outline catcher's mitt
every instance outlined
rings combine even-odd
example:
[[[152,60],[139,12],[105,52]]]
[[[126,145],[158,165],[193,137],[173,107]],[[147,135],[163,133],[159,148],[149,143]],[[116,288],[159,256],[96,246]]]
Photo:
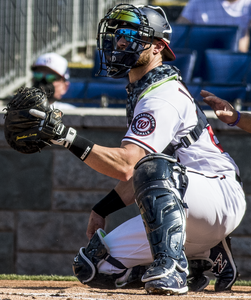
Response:
[[[56,136],[59,128],[61,132],[65,127],[62,123],[61,119],[63,115],[61,111],[52,109],[49,104],[46,94],[43,90],[36,88],[20,88],[7,105],[5,117],[4,131],[6,140],[12,148],[22,153],[34,153],[39,151],[47,145],[51,144],[50,140]]]

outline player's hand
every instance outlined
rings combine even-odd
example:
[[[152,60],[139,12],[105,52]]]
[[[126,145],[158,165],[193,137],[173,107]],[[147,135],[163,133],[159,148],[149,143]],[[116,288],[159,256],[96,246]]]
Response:
[[[228,124],[233,123],[237,120],[238,116],[237,112],[231,104],[227,101],[222,99],[207,91],[203,90],[200,93],[203,98],[203,101],[209,105],[214,111],[216,115],[221,121],[226,123]]]
[[[89,240],[91,239],[97,229],[102,228],[100,229],[104,229],[105,225],[105,219],[92,210],[90,215],[87,229],[86,234]]]

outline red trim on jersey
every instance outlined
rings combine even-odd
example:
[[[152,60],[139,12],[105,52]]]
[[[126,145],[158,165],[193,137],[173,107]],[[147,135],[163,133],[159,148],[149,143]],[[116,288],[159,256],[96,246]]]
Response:
[[[221,153],[225,152],[220,143],[218,143],[220,142],[216,143],[215,139],[218,141],[215,135],[211,126],[210,125],[206,127],[209,133],[210,138],[213,144],[219,149]]]
[[[157,151],[151,147],[147,144],[146,144],[140,140],[130,137],[126,136],[122,139],[130,139],[136,141],[141,144],[145,146],[151,150],[152,151],[156,153],[157,153]]]
[[[188,172],[200,175],[210,179],[214,179],[220,177],[218,175],[210,176],[208,176],[202,173],[196,171],[188,170],[186,171]],[[221,178],[219,179],[223,179],[225,178]]]
[[[182,90],[183,93],[193,102],[194,102],[194,98],[193,97],[187,88],[182,82],[178,81],[178,83],[190,94],[188,95]],[[179,92],[181,90],[179,87]]]
[[[184,91],[180,88],[177,90],[182,93],[186,96],[191,100],[192,103],[193,101],[193,99]]]

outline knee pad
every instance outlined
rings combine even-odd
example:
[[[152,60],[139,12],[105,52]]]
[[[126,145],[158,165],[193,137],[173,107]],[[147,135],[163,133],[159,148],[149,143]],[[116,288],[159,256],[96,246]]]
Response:
[[[136,164],[133,179],[133,183],[135,194],[136,202],[140,210],[145,226],[148,238],[151,248],[153,256],[159,253],[163,253],[176,260],[178,260],[182,257],[185,234],[186,221],[184,208],[183,197],[187,186],[188,180],[185,171],[185,167],[178,163],[175,158],[162,154],[149,154],[142,159]]]
[[[86,248],[82,247],[74,258],[73,264],[72,266],[74,275],[76,276],[81,283],[86,283],[92,280],[95,276],[97,272],[98,266],[105,260],[116,267],[124,271],[126,268],[121,262],[114,258],[109,254],[109,248],[105,242],[103,237],[107,234],[102,229],[98,229],[93,236],[89,242]]]
[[[76,276],[81,283],[86,283],[92,280],[94,277],[96,273],[96,269],[94,265],[88,258],[84,253],[85,248],[80,248],[79,252],[78,253],[74,258],[73,264],[72,266],[74,275]]]

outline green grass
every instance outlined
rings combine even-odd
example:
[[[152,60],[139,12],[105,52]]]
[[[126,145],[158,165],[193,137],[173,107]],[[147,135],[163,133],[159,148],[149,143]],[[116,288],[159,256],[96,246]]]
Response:
[[[251,286],[251,281],[241,280],[237,280],[234,285],[237,286]]]
[[[234,284],[234,286],[251,286],[251,281],[241,280],[237,280]],[[213,285],[215,284],[215,280],[210,280],[210,283],[208,284]]]
[[[0,280],[29,280],[48,281],[78,281],[78,279],[76,277],[72,276],[68,276],[50,275],[25,275],[7,274],[0,274]]]
[[[77,281],[79,280],[75,277],[73,276],[69,276],[49,275],[26,275],[6,274],[0,274],[0,280],[31,280],[36,281],[34,280],[41,281]],[[237,286],[251,286],[251,281],[239,280],[237,280],[234,285]],[[215,280],[210,280],[210,285],[214,285],[215,284]]]

